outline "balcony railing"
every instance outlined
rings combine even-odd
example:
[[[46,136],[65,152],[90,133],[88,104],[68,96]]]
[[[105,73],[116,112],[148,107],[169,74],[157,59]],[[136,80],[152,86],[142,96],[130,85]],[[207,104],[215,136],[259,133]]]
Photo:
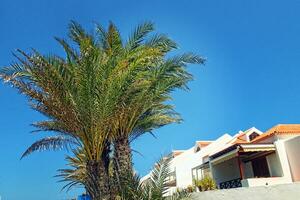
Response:
[[[233,188],[242,187],[241,179],[239,178],[237,179],[235,179],[223,182],[220,183],[219,186],[220,189],[226,189]]]

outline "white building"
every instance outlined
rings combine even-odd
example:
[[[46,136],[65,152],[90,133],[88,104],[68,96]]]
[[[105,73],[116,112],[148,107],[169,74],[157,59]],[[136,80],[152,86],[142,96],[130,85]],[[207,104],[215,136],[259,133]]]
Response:
[[[264,133],[254,127],[245,131],[241,131],[234,136],[225,134],[214,141],[197,141],[194,146],[187,150],[173,151],[171,155],[173,158],[171,162],[171,168],[172,172],[169,181],[170,193],[178,188],[185,188],[193,184],[193,179],[200,179],[207,175],[211,175],[220,189],[239,187],[246,187],[290,183],[296,181],[300,181],[300,160],[296,156],[300,154],[300,124],[287,124],[285,125],[277,125]],[[142,180],[149,178],[147,174]]]

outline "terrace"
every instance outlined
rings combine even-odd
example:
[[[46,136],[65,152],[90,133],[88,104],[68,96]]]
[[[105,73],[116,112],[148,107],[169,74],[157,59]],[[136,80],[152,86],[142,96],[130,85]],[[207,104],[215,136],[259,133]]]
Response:
[[[259,186],[266,185],[270,185],[284,183],[289,183],[291,179],[285,178],[280,161],[284,159],[283,155],[280,155],[276,150],[280,147],[273,144],[237,144],[229,147],[215,154],[210,157],[210,163],[213,175],[219,188],[223,189],[241,187]]]

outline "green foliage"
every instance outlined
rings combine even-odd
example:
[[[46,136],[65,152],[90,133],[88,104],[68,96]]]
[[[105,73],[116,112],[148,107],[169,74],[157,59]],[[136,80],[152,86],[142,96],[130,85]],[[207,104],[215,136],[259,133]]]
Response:
[[[112,198],[115,200],[188,200],[190,196],[190,193],[195,191],[195,188],[192,186],[182,190],[178,190],[170,196],[166,196],[168,188],[169,190],[168,182],[170,174],[170,169],[169,167],[171,159],[167,157],[163,157],[154,166],[150,177],[142,182],[139,176],[131,173],[127,173],[126,180],[122,185],[117,185],[120,189],[116,191],[115,196]],[[78,152],[73,153],[77,156],[73,158],[69,157],[67,158],[69,165],[73,169],[67,169],[59,170],[60,175],[59,173],[58,177],[62,178],[62,181],[66,181],[70,182],[64,187],[68,189],[74,186],[83,185],[85,180],[86,174],[85,166],[81,158],[85,155]],[[111,181],[111,187],[116,187]]]
[[[54,136],[43,138],[31,145],[23,154],[22,158],[36,151],[49,150],[57,150],[63,148],[71,148],[74,152],[74,157],[66,157],[72,169],[61,171],[61,175],[66,181],[70,181],[67,187],[82,183],[89,191],[97,191],[107,182],[104,176],[108,176],[111,149],[113,144],[118,138],[123,137],[133,140],[141,135],[168,124],[182,121],[179,114],[174,111],[174,107],[170,102],[171,92],[177,89],[188,89],[187,84],[192,79],[192,75],[187,72],[187,64],[204,64],[204,59],[200,56],[190,53],[173,56],[167,54],[177,48],[177,44],[163,34],[151,34],[155,26],[149,22],[139,25],[132,33],[127,41],[123,40],[116,26],[111,22],[106,30],[98,24],[95,34],[91,34],[86,31],[77,23],[72,21],[69,26],[69,40],[55,38],[65,52],[65,58],[54,55],[43,55],[34,49],[30,52],[25,52],[21,50],[17,50],[16,58],[18,62],[4,68],[0,69],[0,78],[12,86],[27,97],[31,108],[43,114],[48,120],[37,122],[33,124],[37,132],[49,131],[54,132]],[[155,191],[153,195],[164,191],[164,174],[157,174],[156,180],[151,187],[151,192]]]
[[[192,193],[196,191],[196,190],[195,186],[191,185],[188,186],[182,190],[188,193]]]
[[[135,176],[133,179],[127,179],[129,180],[127,184],[123,185],[124,189],[124,193],[119,196],[122,196],[122,200],[185,200],[189,199],[190,194],[186,191],[178,191],[170,196],[166,195],[169,188],[168,184],[168,178],[170,175],[170,165],[171,157],[162,157],[154,166],[151,172],[150,178],[141,182],[139,178]]]
[[[98,25],[96,35],[88,34],[77,22],[71,22],[69,28],[69,36],[75,46],[62,39],[55,38],[66,52],[66,59],[53,55],[45,56],[35,50],[29,53],[19,50],[15,56],[19,62],[0,70],[0,77],[15,88],[28,97],[31,107],[46,116],[50,120],[34,123],[38,131],[53,131],[64,137],[56,138],[56,144],[59,144],[58,139],[64,140],[60,144],[64,145],[65,138],[73,138],[77,146],[81,147],[86,154],[88,159],[100,159],[101,152],[107,139],[113,140],[121,135],[127,135],[133,138],[167,124],[180,121],[180,117],[174,110],[172,105],[165,102],[171,98],[170,92],[178,88],[187,89],[187,82],[193,78],[186,70],[187,63],[204,63],[204,58],[190,53],[166,58],[165,57],[168,52],[176,48],[176,44],[164,35],[157,34],[148,36],[154,29],[154,25],[149,22],[143,23],[137,27],[127,42],[123,43],[117,27],[111,22],[107,30]],[[28,155],[32,152],[53,147],[57,150],[57,145],[52,145],[54,141],[49,139],[34,144],[24,155]],[[52,144],[47,145],[47,141]]]
[[[205,176],[204,178],[200,180],[194,179],[194,181],[193,181],[195,186],[200,190],[198,191],[202,191],[215,190],[217,188],[214,180],[209,176]]]
[[[86,169],[85,156],[81,150],[74,150],[73,152],[74,156],[66,156],[67,165],[71,168],[67,169],[60,169],[58,170],[58,174],[56,177],[60,178],[60,182],[67,182],[67,184],[61,189],[65,189],[68,191],[73,187],[78,186],[82,186],[86,185],[87,175]]]

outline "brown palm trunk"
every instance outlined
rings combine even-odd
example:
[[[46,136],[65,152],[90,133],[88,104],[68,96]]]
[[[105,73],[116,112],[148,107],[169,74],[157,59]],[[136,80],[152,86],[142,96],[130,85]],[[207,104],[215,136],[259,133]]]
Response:
[[[117,139],[117,140],[114,141],[114,154],[115,166],[116,172],[118,176],[120,184],[124,183],[124,181],[133,174],[132,159],[132,155],[130,146],[129,142],[128,137],[124,136],[122,136]]]
[[[103,151],[102,155],[101,160],[91,160],[87,162],[86,167],[87,172],[86,189],[92,200],[110,200],[110,192],[109,171],[109,147],[108,147]]]

